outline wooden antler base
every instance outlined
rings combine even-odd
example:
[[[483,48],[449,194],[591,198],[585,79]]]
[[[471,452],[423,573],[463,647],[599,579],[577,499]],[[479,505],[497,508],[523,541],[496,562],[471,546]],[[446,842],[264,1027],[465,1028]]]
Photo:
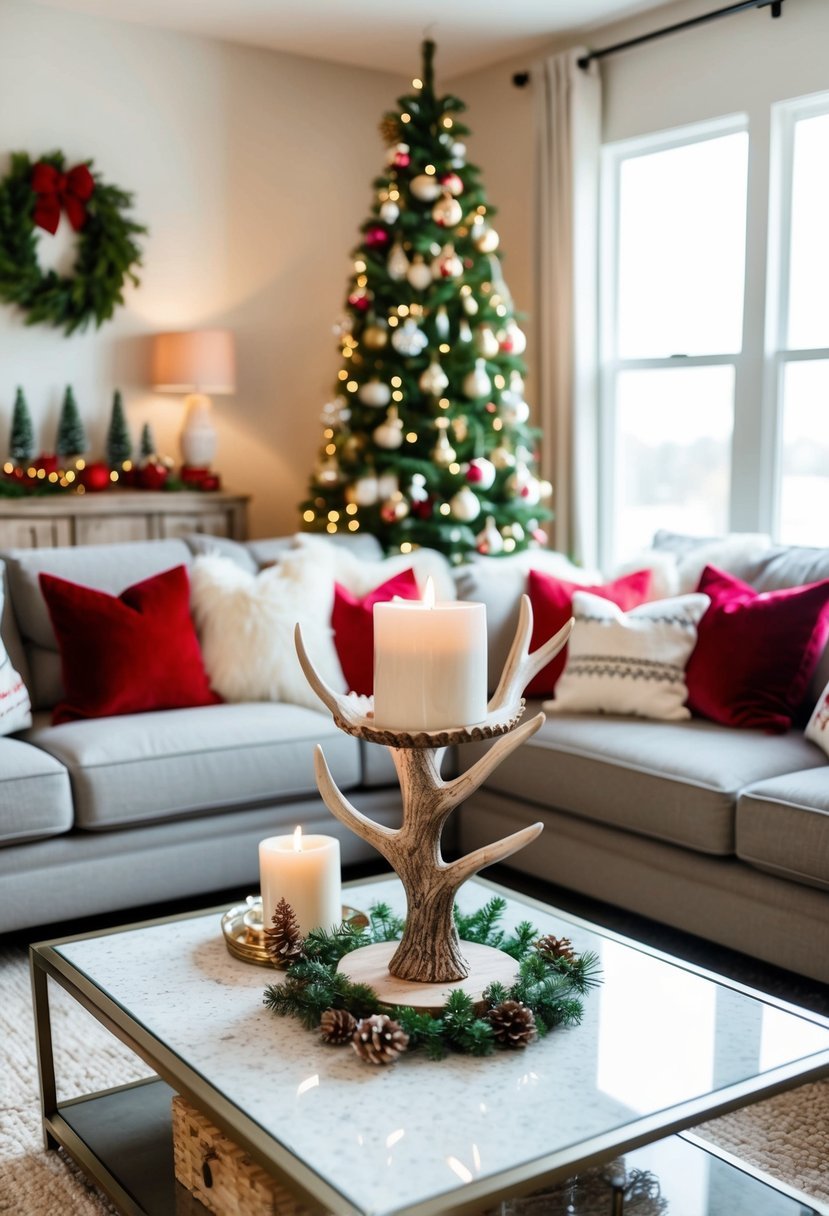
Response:
[[[396,830],[372,821],[353,806],[335,784],[320,747],[316,747],[315,766],[318,787],[328,809],[342,823],[375,847],[386,859],[401,879],[407,898],[406,926],[401,942],[390,944],[391,957],[383,960],[393,978],[417,984],[450,984],[470,977],[469,943],[460,944],[453,916],[455,897],[460,886],[475,873],[523,848],[538,836],[544,826],[539,822],[449,863],[442,858],[440,845],[443,828],[451,812],[481,785],[500,762],[540,728],[546,717],[540,713],[523,725],[517,725],[523,708],[522,690],[566,643],[571,623],[531,654],[532,613],[528,597],[523,596],[518,629],[496,692],[489,704],[486,722],[476,727],[451,731],[452,741],[459,743],[497,734],[501,736],[479,760],[455,780],[443,781],[438,770],[446,732],[423,732],[384,738],[397,770],[403,802],[403,824]],[[378,736],[369,699],[355,700],[333,692],[320,678],[306,653],[298,625],[296,637],[297,653],[307,679],[343,731],[372,740]],[[364,950],[349,955],[349,968]],[[489,952],[509,961],[514,962],[499,951]],[[491,975],[483,986],[493,982]]]
[[[366,983],[375,991],[381,1004],[396,1007],[411,1007],[419,1012],[435,1014],[441,1010],[452,992],[461,987],[477,1007],[484,1008],[483,994],[490,985],[497,982],[509,987],[515,982],[518,972],[518,962],[502,951],[476,943],[462,942],[459,946],[468,966],[468,976],[453,982],[442,981],[433,983],[402,980],[390,972],[390,961],[398,942],[385,942],[372,945],[350,952],[341,959],[337,970],[347,975],[352,982]]]

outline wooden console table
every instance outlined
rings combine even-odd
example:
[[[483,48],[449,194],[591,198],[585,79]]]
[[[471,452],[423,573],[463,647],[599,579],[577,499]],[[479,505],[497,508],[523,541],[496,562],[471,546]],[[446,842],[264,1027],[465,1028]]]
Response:
[[[0,548],[31,548],[113,543],[179,537],[195,532],[225,537],[240,541],[247,538],[247,496],[225,492],[116,490],[92,494],[74,494],[0,500]]]

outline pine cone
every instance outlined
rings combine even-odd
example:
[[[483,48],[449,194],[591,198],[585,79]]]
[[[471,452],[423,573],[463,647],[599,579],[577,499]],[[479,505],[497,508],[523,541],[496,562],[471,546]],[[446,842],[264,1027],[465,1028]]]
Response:
[[[329,1008],[322,1013],[320,1024],[320,1033],[323,1040],[333,1045],[342,1045],[351,1040],[358,1022],[348,1010]]]
[[[382,1014],[376,1014],[360,1020],[357,1024],[352,1036],[352,1046],[360,1058],[367,1062],[377,1065],[392,1064],[406,1048],[409,1037],[397,1022]]]
[[[569,938],[558,938],[551,934],[543,937],[535,943],[536,950],[547,962],[556,962],[562,960],[571,963],[575,961],[576,955]]]
[[[264,927],[264,943],[265,949],[274,966],[283,969],[303,956],[303,939],[293,907],[282,897],[279,902],[272,916],[272,927]]]
[[[379,131],[384,142],[389,145],[393,145],[397,143],[400,137],[399,124],[397,118],[388,115],[383,118],[379,124]]]
[[[533,1012],[521,1002],[507,999],[489,1011],[488,1017],[497,1041],[510,1048],[523,1048],[535,1040],[537,1033]]]

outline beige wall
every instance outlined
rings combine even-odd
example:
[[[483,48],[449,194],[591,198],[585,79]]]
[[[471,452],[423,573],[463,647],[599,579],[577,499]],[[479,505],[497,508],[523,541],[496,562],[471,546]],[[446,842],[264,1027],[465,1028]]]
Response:
[[[768,169],[764,139],[771,102],[829,89],[829,2],[825,0],[785,0],[782,18],[771,19],[768,10],[738,14],[607,58],[602,65],[605,140],[612,141],[739,111],[749,113],[751,129],[761,136],[753,146],[752,185],[759,191],[767,191]],[[510,83],[513,72],[532,67],[532,55],[453,80],[453,89],[470,104],[469,122],[476,134],[469,149],[483,170],[489,199],[501,208],[497,222],[505,255],[505,274],[517,306],[532,311],[535,291],[533,256],[533,116],[532,85],[519,90]],[[709,1],[694,0],[658,9],[637,18],[543,47],[539,54],[551,53],[565,45],[605,46],[713,9]],[[538,336],[528,350],[530,398],[534,382],[532,373]]]
[[[58,147],[72,162],[92,156],[103,179],[135,192],[135,215],[148,225],[141,288],[128,291],[127,304],[105,328],[69,338],[45,326],[27,327],[10,308],[0,305],[0,458],[5,455],[15,385],[24,386],[43,450],[53,450],[57,415],[65,384],[74,386],[93,452],[102,452],[114,386],[122,388],[133,433],[149,420],[160,450],[176,456],[182,409],[179,399],[152,395],[146,381],[147,336],[158,329],[226,325],[237,334],[239,361],[238,394],[213,401],[220,436],[217,466],[228,488],[253,493],[252,530],[256,536],[292,530],[320,438],[319,411],[331,393],[339,362],[332,327],[341,313],[352,248],[371,199],[371,182],[381,168],[384,151],[376,123],[401,89],[397,77],[61,12],[14,0],[0,0],[0,172],[5,172],[10,150],[25,150],[33,157]]]

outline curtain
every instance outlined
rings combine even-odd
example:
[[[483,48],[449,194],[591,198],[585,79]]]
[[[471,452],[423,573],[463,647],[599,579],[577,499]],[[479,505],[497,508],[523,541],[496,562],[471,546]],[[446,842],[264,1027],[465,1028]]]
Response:
[[[601,81],[595,60],[585,71],[576,62],[586,51],[580,48],[557,54],[532,67],[536,133],[535,220],[538,269],[536,280],[536,346],[539,362],[539,422],[542,429],[541,472],[554,486],[551,538],[553,546],[586,565],[596,564],[598,476],[598,214],[601,131]]]

